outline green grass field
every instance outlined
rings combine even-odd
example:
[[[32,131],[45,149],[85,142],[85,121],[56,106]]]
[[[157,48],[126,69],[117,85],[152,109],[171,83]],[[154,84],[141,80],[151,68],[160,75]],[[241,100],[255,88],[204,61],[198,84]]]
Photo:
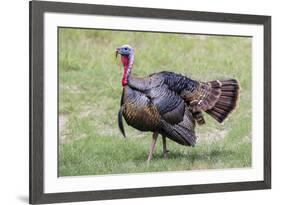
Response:
[[[235,168],[251,167],[251,38],[169,34],[138,32],[110,31],[60,28],[59,35],[59,176],[93,175],[184,170]],[[207,124],[196,128],[197,134],[199,138],[198,143],[194,148],[182,146],[168,140],[167,145],[170,152],[167,160],[162,158],[162,141],[159,139],[154,157],[148,166],[146,162],[151,142],[151,133],[142,133],[129,126],[125,126],[127,136],[125,140],[117,128],[117,113],[120,105],[122,69],[119,59],[115,59],[115,48],[124,44],[130,44],[135,48],[136,56],[133,74],[139,76],[143,76],[163,70],[178,72],[197,80],[205,81],[228,78],[235,78],[240,81],[241,93],[238,107],[222,125],[205,114]]]

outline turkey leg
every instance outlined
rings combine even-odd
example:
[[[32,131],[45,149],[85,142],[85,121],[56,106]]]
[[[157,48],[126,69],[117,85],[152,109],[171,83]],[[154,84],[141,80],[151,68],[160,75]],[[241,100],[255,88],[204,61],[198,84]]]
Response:
[[[152,158],[153,153],[155,149],[156,141],[157,141],[158,133],[154,132],[156,133],[153,133],[152,138],[152,140],[150,152],[148,157],[147,161],[148,165],[149,163]]]
[[[166,137],[164,136],[162,136],[163,146],[163,155],[165,159],[168,157],[168,153],[169,151],[167,149],[166,141]]]

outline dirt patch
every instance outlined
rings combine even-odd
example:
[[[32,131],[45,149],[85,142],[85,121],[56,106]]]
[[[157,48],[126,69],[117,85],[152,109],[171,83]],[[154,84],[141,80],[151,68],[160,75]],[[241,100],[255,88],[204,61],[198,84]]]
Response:
[[[68,92],[73,94],[77,94],[81,93],[81,90],[79,86],[75,85],[63,85],[65,86],[60,86],[60,89],[63,90],[67,91]]]
[[[198,141],[218,141],[223,139],[227,136],[228,132],[227,130],[219,130],[215,129],[204,133],[199,133],[197,134],[198,138]]]
[[[84,133],[82,133],[74,137],[71,137],[71,135],[69,135],[67,131],[67,127],[68,119],[66,115],[59,115],[59,143],[61,144],[65,144],[75,140],[78,140],[86,137],[87,135]]]
[[[85,106],[81,112],[79,113],[79,117],[82,118],[89,118],[89,119],[97,133],[101,135],[109,136],[118,135],[120,134],[117,124],[117,112],[109,112],[106,110],[107,106],[102,106],[98,104],[94,104],[90,106]],[[105,103],[106,105],[106,101],[102,101]]]
[[[67,122],[67,117],[64,115],[59,115],[59,141],[60,143],[64,143],[65,142],[67,138],[66,129],[65,129]]]

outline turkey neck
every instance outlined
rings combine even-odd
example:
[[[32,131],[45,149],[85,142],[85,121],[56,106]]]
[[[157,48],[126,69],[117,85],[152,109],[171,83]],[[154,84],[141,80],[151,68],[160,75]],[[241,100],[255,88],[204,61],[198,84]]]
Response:
[[[132,53],[131,55],[127,55],[121,56],[121,60],[123,64],[124,68],[123,76],[122,81],[122,86],[126,86],[128,83],[129,78],[131,74],[132,67],[133,67],[134,60],[134,56]]]

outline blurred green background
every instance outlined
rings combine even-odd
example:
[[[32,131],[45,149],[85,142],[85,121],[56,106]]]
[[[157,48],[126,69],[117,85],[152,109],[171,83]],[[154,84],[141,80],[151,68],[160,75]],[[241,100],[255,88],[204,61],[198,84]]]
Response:
[[[113,31],[86,29],[59,28],[59,176],[95,175],[140,172],[148,172],[186,170],[236,168],[251,167],[251,38],[240,37],[176,34],[140,32]],[[156,151],[150,165],[146,163],[151,141],[151,133],[143,133],[125,125],[127,136],[125,140],[117,128],[117,113],[119,109],[122,88],[121,84],[122,70],[120,59],[115,59],[115,49],[124,44],[129,44],[135,48],[135,62],[133,74],[139,76],[145,76],[155,72],[166,70],[184,74],[196,80],[205,81],[228,78],[235,78],[239,80],[241,86],[239,103],[238,107],[222,125],[218,123],[205,113],[207,123],[203,126],[197,126],[196,130],[199,138],[198,143],[194,148],[182,146],[168,140],[167,145],[170,152],[167,160],[162,157],[162,140],[158,141]]]

